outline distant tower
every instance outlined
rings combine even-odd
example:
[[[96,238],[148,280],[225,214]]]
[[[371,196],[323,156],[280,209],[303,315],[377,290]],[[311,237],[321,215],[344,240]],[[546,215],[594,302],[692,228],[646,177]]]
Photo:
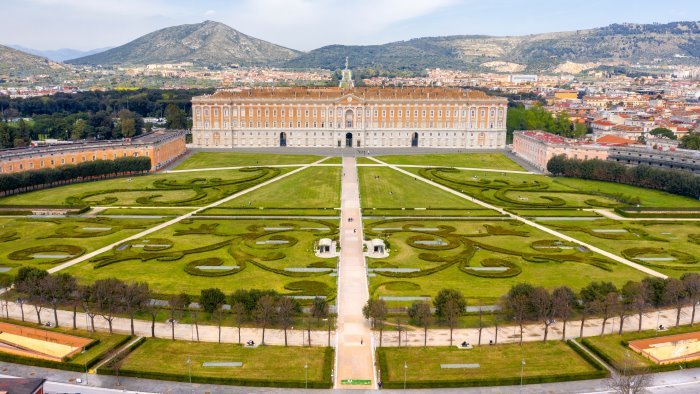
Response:
[[[342,72],[342,78],[339,84],[339,87],[346,89],[352,88],[354,87],[354,83],[352,77],[352,73],[350,69],[349,71],[348,64],[348,58],[346,55],[345,64],[345,68]]]

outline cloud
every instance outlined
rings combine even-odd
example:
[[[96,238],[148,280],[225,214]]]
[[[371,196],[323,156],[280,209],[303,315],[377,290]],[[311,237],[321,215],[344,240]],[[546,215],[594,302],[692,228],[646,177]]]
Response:
[[[212,9],[205,11],[204,14],[205,17],[210,17],[216,14],[216,11]]]

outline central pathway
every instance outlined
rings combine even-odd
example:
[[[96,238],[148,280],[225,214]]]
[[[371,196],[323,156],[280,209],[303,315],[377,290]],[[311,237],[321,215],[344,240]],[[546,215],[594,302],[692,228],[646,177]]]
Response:
[[[337,354],[335,380],[335,388],[369,389],[376,388],[374,361],[374,347],[369,322],[363,317],[362,310],[369,297],[365,260],[363,253],[362,237],[362,227],[356,158],[346,156],[343,160],[340,237],[341,252],[338,279],[338,294],[337,299],[338,313],[336,337],[337,341],[336,350]],[[357,384],[359,380],[369,381],[370,384]]]

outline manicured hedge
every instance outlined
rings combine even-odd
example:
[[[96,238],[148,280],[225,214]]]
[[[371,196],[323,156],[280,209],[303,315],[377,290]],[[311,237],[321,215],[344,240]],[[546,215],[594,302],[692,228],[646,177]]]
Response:
[[[0,192],[8,194],[33,190],[45,186],[54,186],[77,180],[87,180],[94,177],[107,176],[115,176],[123,174],[148,172],[151,168],[151,159],[145,155],[141,157],[124,157],[113,160],[97,160],[64,165],[54,168],[46,168],[6,174],[0,174]]]

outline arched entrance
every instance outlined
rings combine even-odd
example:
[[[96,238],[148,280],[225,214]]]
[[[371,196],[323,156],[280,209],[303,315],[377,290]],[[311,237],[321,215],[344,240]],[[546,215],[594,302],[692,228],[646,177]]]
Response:
[[[411,141],[411,146],[414,147],[418,147],[418,133],[416,132],[414,132]]]
[[[354,118],[353,111],[351,110],[347,110],[345,114],[346,128],[353,128],[353,122]]]
[[[286,132],[281,132],[279,138],[279,146],[282,147],[286,147],[287,145],[287,139]]]
[[[352,133],[348,132],[347,134],[346,132],[346,147],[352,147],[353,145],[353,137]]]

